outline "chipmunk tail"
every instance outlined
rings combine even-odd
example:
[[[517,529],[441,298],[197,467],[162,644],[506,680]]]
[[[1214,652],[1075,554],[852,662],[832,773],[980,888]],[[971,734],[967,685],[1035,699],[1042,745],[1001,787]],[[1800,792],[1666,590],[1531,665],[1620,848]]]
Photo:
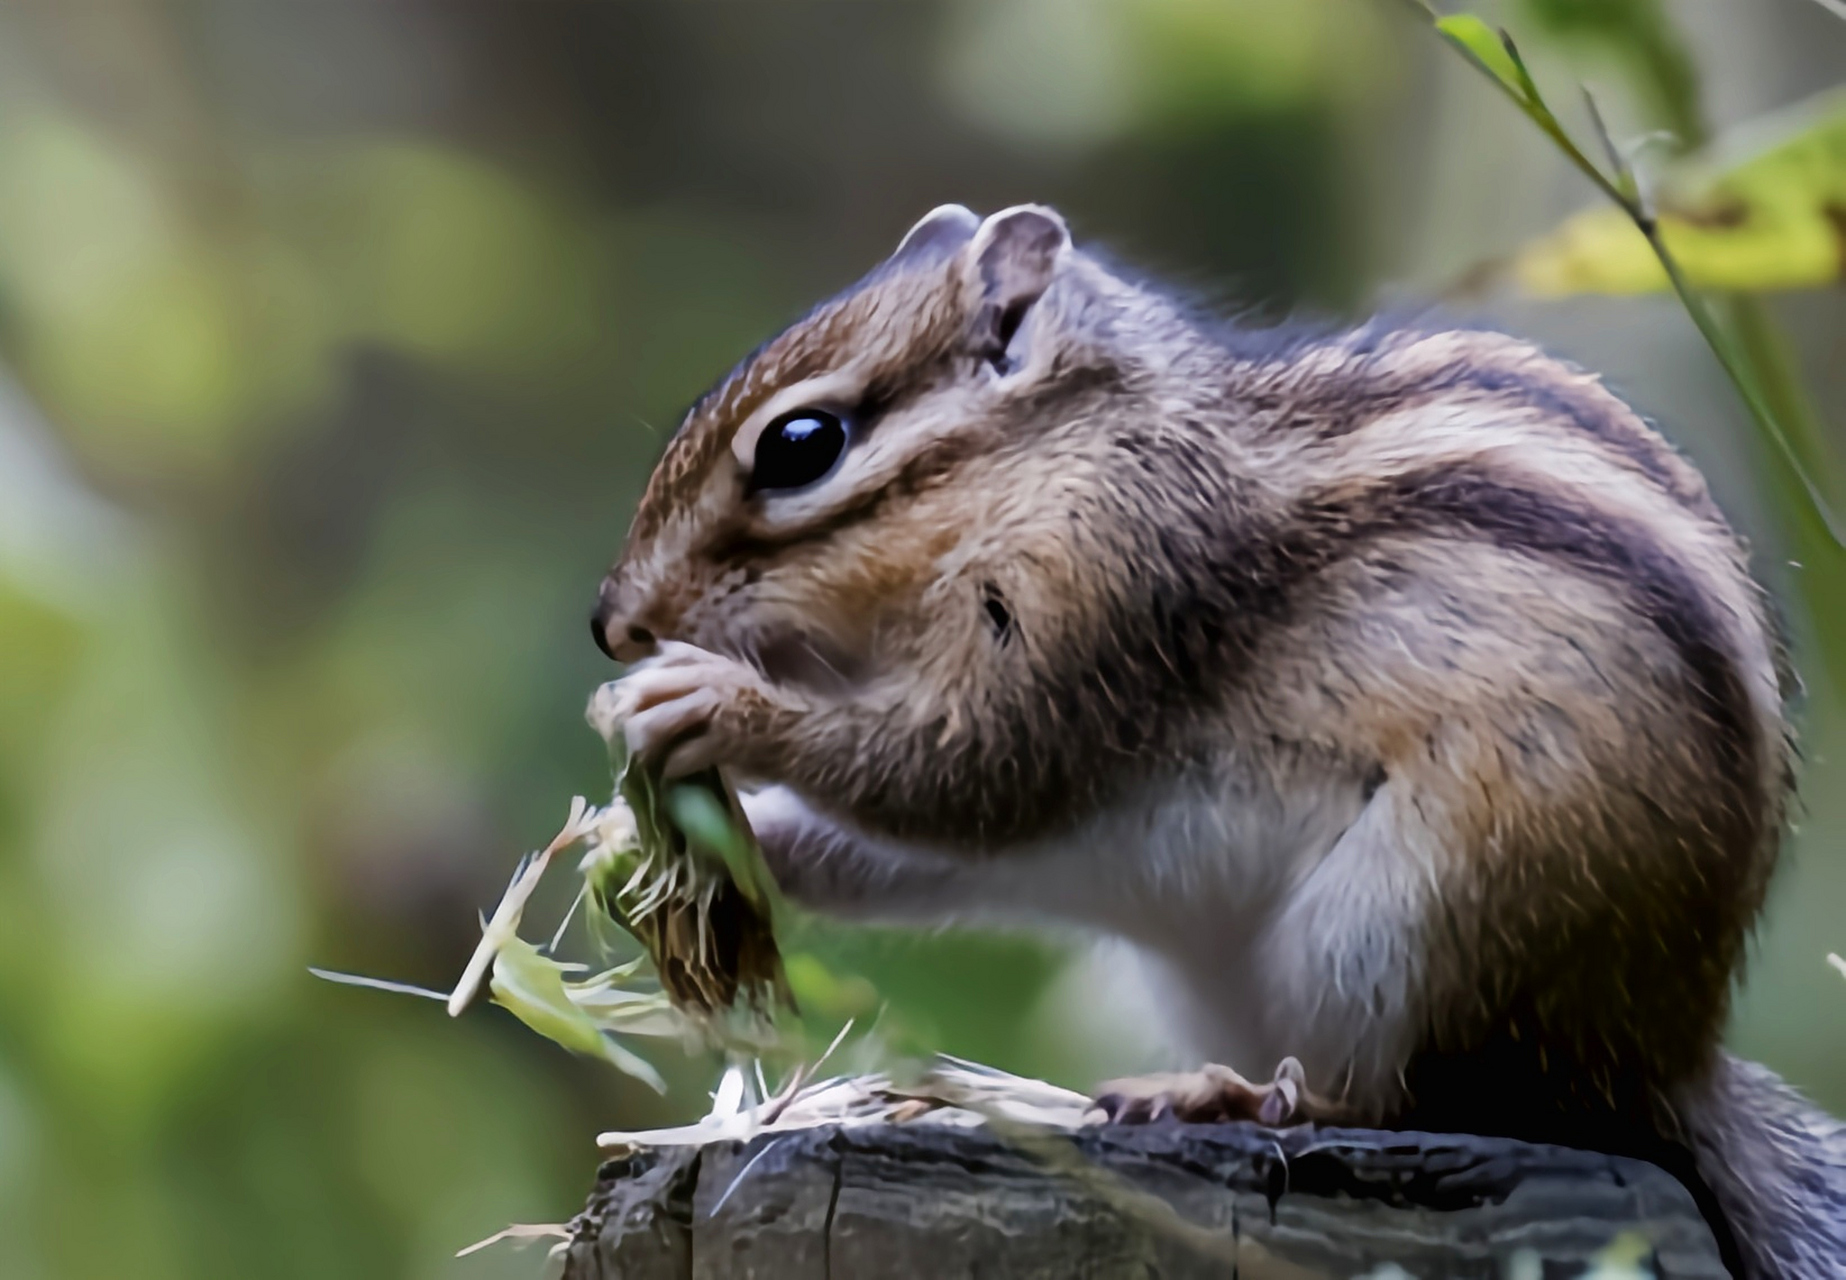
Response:
[[[1698,1173],[1729,1230],[1732,1264],[1744,1280],[1846,1280],[1846,1124],[1824,1113],[1767,1068],[1719,1052],[1708,1072],[1682,1090],[1676,1102]]]

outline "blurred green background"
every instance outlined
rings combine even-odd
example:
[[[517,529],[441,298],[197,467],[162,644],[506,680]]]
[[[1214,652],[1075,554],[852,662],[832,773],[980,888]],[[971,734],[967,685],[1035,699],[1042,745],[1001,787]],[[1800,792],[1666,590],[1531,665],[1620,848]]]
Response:
[[[446,987],[518,854],[555,831],[571,793],[607,794],[605,758],[579,716],[589,689],[611,674],[583,622],[650,465],[685,404],[753,343],[872,264],[931,205],[1054,202],[1085,240],[1252,315],[1345,314],[1429,299],[1593,199],[1524,122],[1393,0],[968,0],[964,3],[374,0],[12,1],[0,8],[0,1277],[477,1277],[534,1275],[537,1251],[450,1255],[510,1221],[561,1221],[589,1187],[597,1129],[682,1121],[702,1111],[712,1064],[661,1058],[676,1084],[664,1100],[484,1009],[451,1023],[437,1006],[313,982],[309,962]],[[1846,946],[1846,721],[1811,637],[1846,623],[1803,610],[1842,594],[1803,583],[1759,443],[1682,311],[1660,297],[1454,302],[1600,368],[1703,464],[1786,600],[1805,672],[1806,803],[1739,1006],[1732,1043],[1846,1110],[1846,989],[1822,957]],[[1718,131],[1842,81],[1846,25],[1810,0],[1532,0],[1500,7],[1543,71],[1595,79],[1622,134],[1698,119]],[[874,982],[903,1021],[943,1048],[1081,1085],[1124,1060],[1121,1031],[1084,996],[1098,975],[1045,941],[845,931],[806,924],[795,946]],[[1846,416],[1846,309],[1839,287],[1768,298],[1835,448]]]

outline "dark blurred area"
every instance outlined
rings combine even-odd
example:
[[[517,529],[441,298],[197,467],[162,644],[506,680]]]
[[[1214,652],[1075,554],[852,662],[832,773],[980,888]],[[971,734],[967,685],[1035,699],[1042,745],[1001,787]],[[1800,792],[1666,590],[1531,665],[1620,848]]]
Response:
[[[544,842],[574,794],[607,795],[607,760],[581,709],[610,668],[583,623],[652,462],[686,404],[761,338],[874,264],[930,206],[1055,203],[1082,240],[1252,320],[1422,302],[1593,197],[1516,115],[1389,0],[968,0],[962,3],[661,0],[224,0],[190,3],[19,0],[0,9],[0,1278],[535,1275],[537,1252],[452,1253],[509,1222],[567,1218],[591,1182],[598,1129],[679,1122],[703,1111],[713,1063],[661,1056],[675,1087],[664,1100],[484,1009],[451,1023],[438,1006],[314,983],[308,963],[447,987],[522,849]],[[947,1050],[1080,1085],[1133,1056],[1090,992],[1108,976],[1054,940],[845,930],[804,922],[791,945],[874,985],[916,1035]],[[1686,55],[1579,30],[1557,2],[1504,6],[1546,68],[1604,77],[1618,123],[1637,132],[1694,98],[1717,130],[1840,81],[1846,26],[1809,0],[1669,2]],[[1846,800],[1835,694],[1811,671],[1804,703],[1808,802],[1740,1005],[1733,1045],[1846,1108],[1846,989],[1822,957],[1846,946]],[[1682,312],[1654,297],[1465,305],[1602,369],[1705,465],[1777,583],[1791,579],[1747,422]],[[1837,291],[1774,298],[1827,424],[1846,416],[1846,310]]]

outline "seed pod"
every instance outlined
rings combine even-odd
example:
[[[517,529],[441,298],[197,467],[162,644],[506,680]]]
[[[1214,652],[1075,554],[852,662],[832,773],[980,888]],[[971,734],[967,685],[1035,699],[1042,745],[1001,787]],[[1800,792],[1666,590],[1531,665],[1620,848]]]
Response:
[[[632,759],[623,771],[618,791],[634,818],[633,848],[605,849],[586,869],[586,883],[595,906],[637,938],[654,964],[663,988],[677,1008],[711,1019],[738,1006],[765,1019],[779,1006],[794,1006],[774,935],[768,898],[755,872],[760,857],[734,794],[715,770],[666,785]]]

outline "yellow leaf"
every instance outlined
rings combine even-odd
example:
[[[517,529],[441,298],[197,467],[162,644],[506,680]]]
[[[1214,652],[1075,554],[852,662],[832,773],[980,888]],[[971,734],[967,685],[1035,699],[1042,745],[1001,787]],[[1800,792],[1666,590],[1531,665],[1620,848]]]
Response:
[[[1716,289],[1762,290],[1820,287],[1840,279],[1846,264],[1846,92],[1832,92],[1767,125],[1772,141],[1726,147],[1668,173],[1658,200],[1661,236],[1692,282]],[[1601,206],[1572,216],[1555,230],[1521,248],[1510,265],[1513,281],[1526,294],[1548,298],[1580,293],[1633,294],[1664,290],[1668,281],[1645,239],[1620,210]]]

